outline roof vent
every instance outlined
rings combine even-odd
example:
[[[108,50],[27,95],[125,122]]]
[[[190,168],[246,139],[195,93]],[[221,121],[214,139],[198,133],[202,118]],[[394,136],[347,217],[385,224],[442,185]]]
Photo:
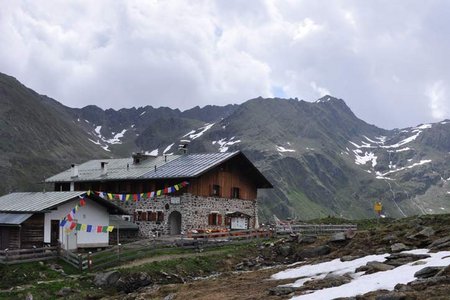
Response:
[[[102,160],[101,165],[101,176],[106,176],[107,174],[107,166],[108,162],[103,162]]]
[[[79,176],[78,165],[75,164],[71,164],[71,174],[72,174],[71,176],[72,178],[77,177]]]
[[[187,154],[188,150],[188,145],[190,142],[190,140],[180,140],[180,143],[178,147],[178,151],[183,154]]]

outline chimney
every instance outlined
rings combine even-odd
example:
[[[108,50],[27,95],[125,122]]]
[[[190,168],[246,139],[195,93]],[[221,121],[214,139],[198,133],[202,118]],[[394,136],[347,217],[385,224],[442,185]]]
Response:
[[[101,176],[106,176],[107,174],[107,166],[108,162],[101,162]]]
[[[178,151],[183,154],[187,154],[188,150],[188,145],[190,142],[190,140],[180,140],[180,145],[179,143]]]
[[[133,163],[134,164],[138,164],[143,161],[152,156],[141,152],[136,152],[138,153],[132,153]]]
[[[78,165],[74,164],[71,164],[71,170],[72,174],[71,177],[77,177],[79,176]]]

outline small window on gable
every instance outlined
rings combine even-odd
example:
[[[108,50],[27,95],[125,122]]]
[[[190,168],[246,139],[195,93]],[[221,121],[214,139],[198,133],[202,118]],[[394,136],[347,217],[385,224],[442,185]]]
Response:
[[[220,197],[221,195],[220,186],[216,184],[215,184],[212,186],[212,190],[211,195],[214,196]]]
[[[231,198],[239,199],[240,197],[240,189],[237,187],[233,187],[232,190],[231,194]]]

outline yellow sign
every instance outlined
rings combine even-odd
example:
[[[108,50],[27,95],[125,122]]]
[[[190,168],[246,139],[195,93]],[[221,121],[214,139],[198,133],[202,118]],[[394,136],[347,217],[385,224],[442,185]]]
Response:
[[[381,202],[376,202],[374,206],[374,210],[378,213],[380,213],[382,210],[382,206]]]

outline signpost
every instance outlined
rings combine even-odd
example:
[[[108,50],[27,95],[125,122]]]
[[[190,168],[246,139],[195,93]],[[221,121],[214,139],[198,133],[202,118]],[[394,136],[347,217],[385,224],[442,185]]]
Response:
[[[381,216],[382,207],[382,203],[378,201],[379,202],[375,202],[374,206],[374,210],[377,214],[378,215],[377,222],[377,228],[379,224],[379,220]]]

